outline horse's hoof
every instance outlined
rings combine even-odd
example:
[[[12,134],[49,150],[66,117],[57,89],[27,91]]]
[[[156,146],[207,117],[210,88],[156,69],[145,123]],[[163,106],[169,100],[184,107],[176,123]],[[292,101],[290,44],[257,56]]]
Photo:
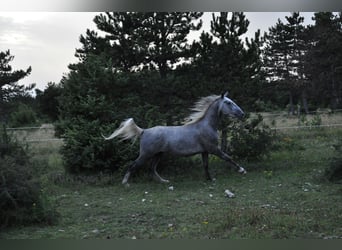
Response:
[[[245,175],[247,172],[244,168],[240,167],[240,169],[238,171],[239,173]]]
[[[122,185],[126,188],[129,188],[130,186],[130,184],[128,183],[126,183]]]
[[[168,183],[171,181],[162,178],[158,175],[159,176],[155,175],[154,178],[154,179],[160,183]]]
[[[211,182],[215,182],[216,180],[216,178],[207,178],[207,181]]]
[[[131,185],[126,181],[124,180],[123,179],[122,184],[123,186],[127,188]]]

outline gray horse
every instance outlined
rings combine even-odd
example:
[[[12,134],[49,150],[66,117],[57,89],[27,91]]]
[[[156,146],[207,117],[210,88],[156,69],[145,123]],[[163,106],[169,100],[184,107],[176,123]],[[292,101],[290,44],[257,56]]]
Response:
[[[137,169],[143,165],[146,161],[151,159],[155,178],[159,181],[164,183],[169,181],[164,179],[157,173],[156,169],[161,157],[165,153],[182,156],[188,156],[201,153],[206,177],[208,180],[212,180],[208,170],[208,154],[213,154],[232,164],[236,168],[239,173],[246,174],[245,169],[240,166],[235,162],[228,155],[218,148],[218,122],[222,115],[225,115],[238,118],[242,118],[244,114],[240,107],[227,97],[227,93],[220,96],[214,95],[202,98],[196,103],[190,116],[186,118],[184,125],[180,126],[158,126],[146,129],[143,129],[137,126],[132,118],[130,118],[121,123],[120,127],[108,137],[104,137],[106,141],[119,136],[123,140],[140,138],[140,152],[139,156],[129,167],[123,179],[122,184],[128,184],[128,180],[131,174]]]

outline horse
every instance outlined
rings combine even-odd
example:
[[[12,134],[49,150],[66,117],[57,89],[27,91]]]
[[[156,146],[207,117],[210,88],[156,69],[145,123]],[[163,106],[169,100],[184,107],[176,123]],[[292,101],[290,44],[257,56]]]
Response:
[[[110,140],[118,136],[122,140],[135,140],[140,137],[140,150],[138,158],[130,164],[121,184],[128,185],[129,177],[148,160],[152,160],[152,166],[154,177],[160,182],[168,184],[169,180],[163,179],[157,172],[157,167],[162,155],[166,153],[178,156],[189,156],[197,154],[201,154],[205,175],[208,180],[212,180],[208,168],[208,154],[215,155],[234,166],[239,173],[246,174],[246,170],[235,162],[231,157],[221,150],[218,146],[218,126],[219,120],[223,115],[243,119],[244,113],[240,107],[232,100],[227,96],[229,92],[219,95],[213,95],[201,98],[197,101],[192,109],[193,112],[186,118],[182,126],[157,126],[145,129],[141,128],[135,124],[133,118],[126,119],[120,125],[109,137],[103,136],[105,140]]]

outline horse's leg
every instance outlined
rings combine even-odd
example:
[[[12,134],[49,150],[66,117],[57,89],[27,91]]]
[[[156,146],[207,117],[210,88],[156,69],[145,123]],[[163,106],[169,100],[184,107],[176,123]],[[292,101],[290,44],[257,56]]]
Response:
[[[208,170],[208,152],[203,152],[202,155],[202,160],[205,173],[206,179],[208,180],[212,180],[212,179]]]
[[[154,174],[155,179],[160,182],[163,183],[169,183],[169,180],[164,179],[158,174],[156,170],[159,163],[160,159],[162,155],[162,153],[159,153],[155,155],[152,159],[152,166]]]
[[[238,172],[242,174],[246,174],[247,172],[246,170],[234,161],[231,158],[231,157],[218,148],[214,148],[216,149],[211,152],[211,153],[217,156],[226,161],[231,163],[237,170]]]
[[[127,185],[128,185],[128,180],[131,174],[135,172],[138,168],[142,166],[147,159],[144,157],[143,157],[140,155],[135,161],[130,164],[126,173],[122,181],[122,184]]]

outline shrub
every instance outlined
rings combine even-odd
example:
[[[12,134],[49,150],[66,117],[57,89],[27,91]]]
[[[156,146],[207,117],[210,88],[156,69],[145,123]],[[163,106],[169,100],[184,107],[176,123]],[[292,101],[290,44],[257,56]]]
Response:
[[[128,160],[128,157],[132,157],[132,148],[135,145],[124,145],[124,143],[119,144],[118,140],[105,141],[101,135],[101,132],[106,135],[114,131],[114,126],[106,125],[101,124],[100,121],[91,121],[82,119],[67,127],[64,133],[64,143],[61,150],[64,162],[64,166],[67,172],[74,174],[85,172],[89,172],[87,173],[102,171],[107,172],[111,172],[120,168],[123,167]],[[135,153],[138,152],[136,149]]]
[[[325,175],[329,181],[336,182],[341,182],[342,180],[342,158],[340,157],[337,157],[333,158],[330,164],[330,167],[325,171]]]
[[[316,127],[321,125],[322,123],[322,119],[319,114],[320,113],[316,113],[312,118],[313,119],[309,120],[307,119],[307,115],[301,115],[299,118],[298,124],[299,126],[302,125],[312,127]]]
[[[56,213],[47,202],[47,197],[42,191],[40,183],[34,177],[31,165],[30,159],[25,148],[11,139],[6,132],[4,127],[0,132],[0,221],[1,229],[16,224],[42,223],[43,222],[51,224],[57,218]]]
[[[246,116],[247,119],[241,122],[232,121],[229,126],[228,131],[228,142],[227,153],[240,160],[245,160],[249,161],[258,160],[264,156],[268,155],[272,147],[272,143],[274,138],[274,134],[267,125],[263,124],[263,118],[260,114],[255,118],[250,119]]]
[[[63,157],[65,169],[70,173],[91,172],[122,170],[126,168],[128,162],[136,158],[138,154],[138,143],[132,144],[132,142],[121,142],[117,140],[105,141],[101,134],[108,136],[116,129],[123,120],[132,117],[139,126],[145,128],[162,123],[163,117],[157,106],[142,100],[141,96],[141,92],[150,88],[142,88],[144,80],[144,75],[137,76],[132,73],[114,73],[109,69],[113,68],[111,62],[100,57],[95,57],[89,56],[85,61],[73,66],[76,70],[71,71],[67,77],[61,82],[62,92],[59,100],[60,108],[60,119],[56,127],[58,136],[64,138],[64,144],[61,151]]]
[[[32,125],[36,123],[37,119],[37,117],[35,111],[30,107],[24,104],[19,104],[16,111],[11,114],[10,117],[10,125],[14,127],[18,127],[28,125]]]
[[[331,159],[330,166],[326,169],[324,174],[326,178],[330,181],[335,182],[342,182],[342,144],[341,142],[338,144],[334,145],[334,146],[336,152],[336,156]]]

